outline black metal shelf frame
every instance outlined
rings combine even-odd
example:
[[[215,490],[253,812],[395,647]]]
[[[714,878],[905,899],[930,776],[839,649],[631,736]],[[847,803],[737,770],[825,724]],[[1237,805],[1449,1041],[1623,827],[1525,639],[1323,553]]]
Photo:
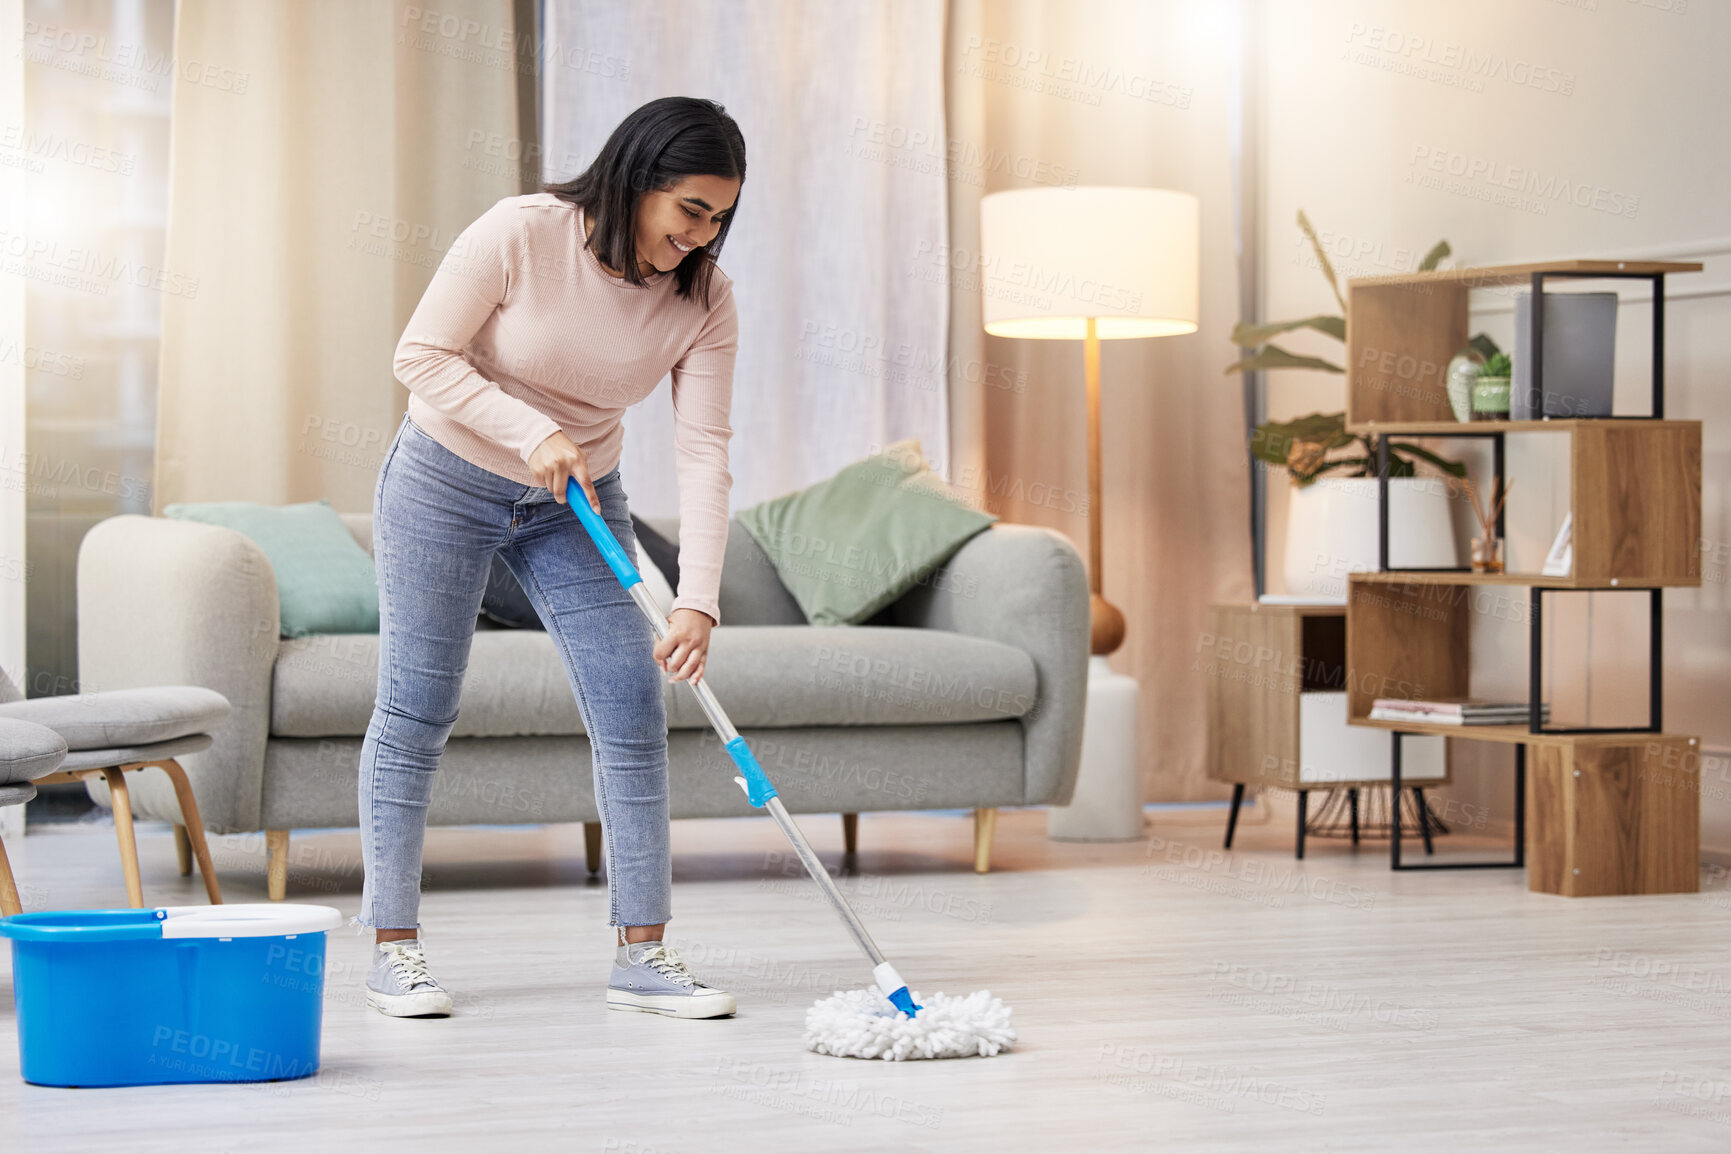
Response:
[[[1515,747],[1514,786],[1514,823],[1512,860],[1483,862],[1428,862],[1421,864],[1403,864],[1400,831],[1396,822],[1390,837],[1391,869],[1398,871],[1441,870],[1457,870],[1524,867],[1525,821],[1526,746],[1518,743]],[[1402,739],[1406,734],[1395,730],[1391,735],[1391,787],[1397,797],[1402,787]],[[1431,852],[1430,831],[1421,824],[1429,819],[1422,805],[1420,811],[1421,830],[1427,855]]]

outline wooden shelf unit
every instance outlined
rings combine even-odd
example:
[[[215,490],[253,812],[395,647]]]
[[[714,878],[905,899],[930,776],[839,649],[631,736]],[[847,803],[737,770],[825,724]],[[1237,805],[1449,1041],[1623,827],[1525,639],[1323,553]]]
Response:
[[[1568,895],[1694,892],[1698,887],[1699,738],[1662,732],[1662,589],[1700,585],[1702,434],[1700,422],[1664,420],[1664,276],[1702,270],[1695,262],[1557,261],[1354,279],[1348,282],[1347,419],[1354,432],[1419,436],[1490,436],[1500,479],[1507,433],[1569,434],[1573,567],[1567,578],[1526,573],[1390,572],[1354,574],[1349,582],[1347,632],[1348,723],[1395,733],[1513,744],[1527,819],[1526,859],[1531,890]],[[1446,365],[1468,339],[1467,295],[1470,289],[1528,284],[1538,293],[1547,278],[1649,278],[1653,284],[1653,416],[1463,422],[1455,420],[1446,395]],[[1536,698],[1542,690],[1542,602],[1546,590],[1647,590],[1651,615],[1649,690],[1651,730],[1536,733],[1530,725],[1458,726],[1369,720],[1375,698],[1433,699],[1469,696],[1470,618],[1486,589],[1533,589],[1530,598],[1495,597],[1501,616],[1526,614],[1530,633],[1529,695]]]

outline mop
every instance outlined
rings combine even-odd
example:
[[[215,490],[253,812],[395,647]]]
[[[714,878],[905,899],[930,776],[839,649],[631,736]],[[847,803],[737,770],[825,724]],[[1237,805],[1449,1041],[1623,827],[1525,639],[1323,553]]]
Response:
[[[735,778],[752,806],[768,811],[872,965],[873,988],[840,992],[819,1001],[806,1012],[805,1046],[818,1053],[842,1057],[902,1060],[996,1055],[1016,1041],[1009,1008],[985,990],[957,998],[934,992],[923,1004],[890,964],[786,810],[775,789],[707,685],[700,679],[688,682],[740,774]],[[567,483],[567,500],[605,561],[649,621],[657,641],[666,635],[668,624],[627,554],[574,479]]]

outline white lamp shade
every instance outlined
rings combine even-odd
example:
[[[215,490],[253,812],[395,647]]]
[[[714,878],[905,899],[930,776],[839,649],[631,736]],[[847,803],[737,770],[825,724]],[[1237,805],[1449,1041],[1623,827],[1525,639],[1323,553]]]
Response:
[[[985,329],[991,335],[1041,339],[1083,339],[1088,317],[1096,318],[1099,339],[1118,339],[1175,335],[1197,331],[1199,286],[1199,206],[1195,196],[1175,191],[1120,187],[1084,186],[1006,191],[987,195],[981,202],[981,280]]]

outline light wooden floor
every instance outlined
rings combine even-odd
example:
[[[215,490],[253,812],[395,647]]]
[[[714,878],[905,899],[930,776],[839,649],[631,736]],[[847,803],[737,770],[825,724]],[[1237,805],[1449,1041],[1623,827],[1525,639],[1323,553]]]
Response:
[[[864,816],[858,877],[845,883],[890,956],[921,991],[990,989],[1014,1005],[1022,1047],[998,1059],[893,1065],[812,1056],[798,1043],[805,1006],[834,987],[864,986],[867,974],[832,915],[794,870],[768,821],[675,823],[677,940],[706,976],[740,996],[736,1020],[685,1022],[605,1012],[600,1001],[610,952],[602,890],[585,885],[579,829],[433,831],[423,914],[436,971],[459,995],[459,1015],[446,1021],[391,1021],[361,1007],[367,943],[348,929],[331,934],[322,1073],[297,1083],[66,1091],[23,1085],[8,1023],[0,1032],[0,1151],[361,1151],[399,1140],[415,1151],[725,1152],[1190,1150],[1227,1151],[1726,1151],[1731,1146],[1731,895],[1711,870],[1703,895],[1573,901],[1529,894],[1516,871],[1390,875],[1382,842],[1353,856],[1339,843],[1312,842],[1311,860],[1295,866],[1286,822],[1241,829],[1241,851],[1216,857],[1220,812],[1156,814],[1146,842],[1106,847],[1047,843],[1040,812],[1007,813],[999,823],[998,872],[972,875],[965,818]],[[124,895],[110,830],[36,833],[9,846],[29,908],[117,905]],[[356,911],[359,879],[353,833],[297,837],[290,898]],[[202,902],[197,880],[178,878],[167,832],[147,826],[139,840],[149,903]],[[263,900],[262,837],[218,839],[218,866],[229,901]],[[839,820],[802,821],[830,861],[839,855]],[[0,962],[0,1023],[10,1018],[10,962]]]

